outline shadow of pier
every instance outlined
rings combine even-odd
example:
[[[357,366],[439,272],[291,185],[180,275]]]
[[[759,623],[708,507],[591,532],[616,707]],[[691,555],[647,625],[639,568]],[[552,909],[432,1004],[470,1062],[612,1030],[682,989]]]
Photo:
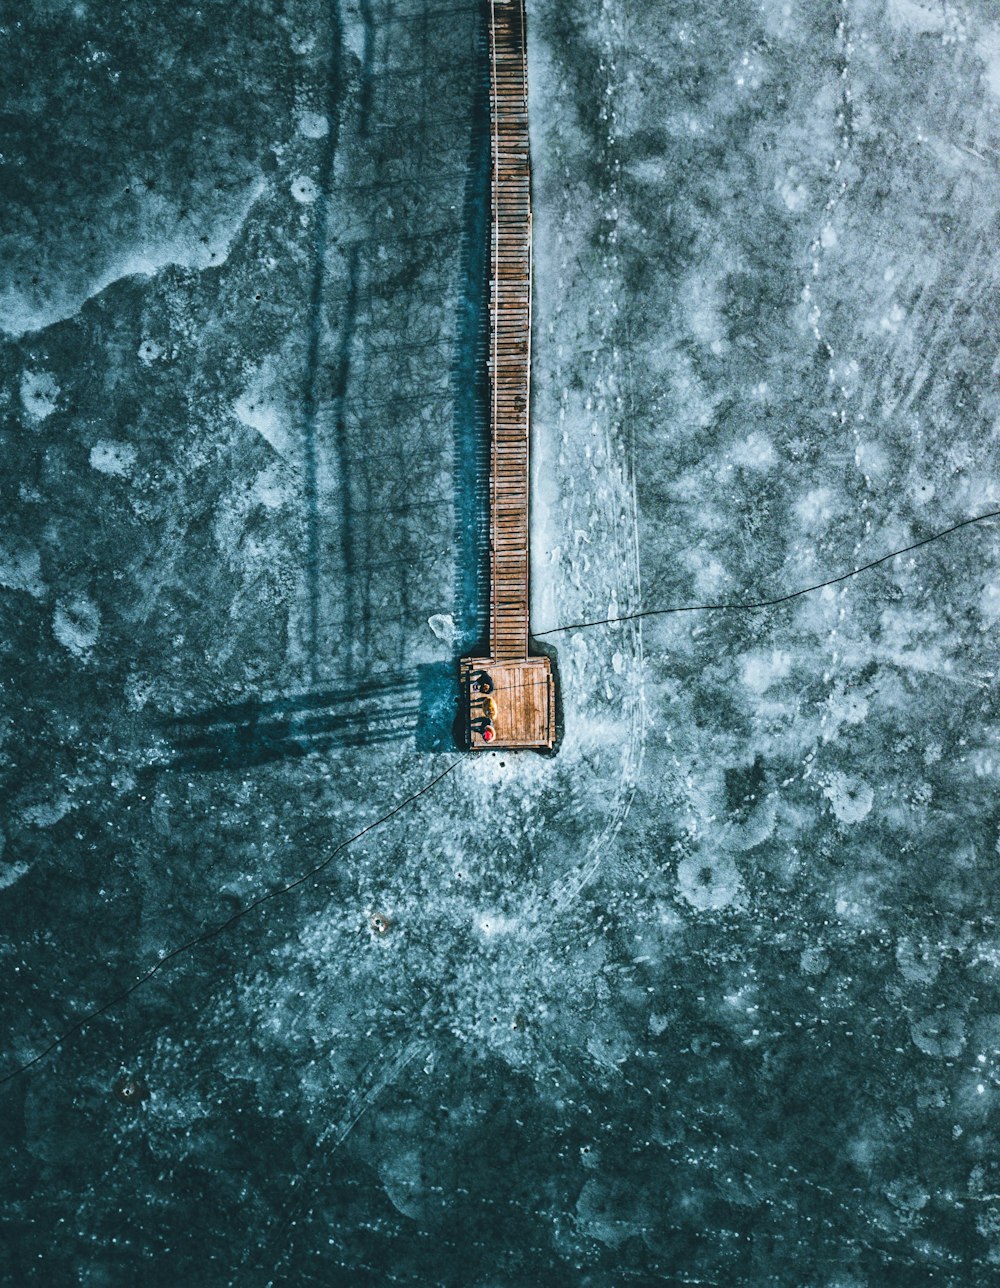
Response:
[[[153,768],[197,772],[248,768],[342,748],[397,743],[419,750],[446,750],[454,746],[452,729],[457,711],[457,688],[450,663],[426,664],[403,672],[373,676],[362,682],[317,688],[270,698],[253,698],[231,704],[222,704],[179,716],[161,717],[157,723],[169,750]]]

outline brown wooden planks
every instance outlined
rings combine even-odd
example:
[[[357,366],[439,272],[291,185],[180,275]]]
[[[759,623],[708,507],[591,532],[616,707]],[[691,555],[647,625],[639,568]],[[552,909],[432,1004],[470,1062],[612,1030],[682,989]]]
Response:
[[[555,739],[555,682],[548,658],[528,656],[529,529],[528,514],[531,303],[531,245],[530,166],[523,0],[490,0],[490,28],[492,159],[492,203],[489,373],[491,385],[490,556],[490,658],[464,658],[461,671],[469,721],[469,745],[475,749],[553,747]],[[494,687],[488,696],[472,677],[487,672]],[[484,713],[492,720],[484,736]]]
[[[493,658],[526,659],[528,640],[528,401],[530,377],[531,271],[530,155],[527,108],[527,81],[523,0],[491,0],[492,231],[490,368],[492,388],[491,443],[491,576],[490,643]]]

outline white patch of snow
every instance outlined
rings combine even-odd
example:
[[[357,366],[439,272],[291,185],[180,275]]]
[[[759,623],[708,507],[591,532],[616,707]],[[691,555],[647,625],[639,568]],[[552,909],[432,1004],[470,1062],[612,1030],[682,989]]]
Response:
[[[809,946],[802,951],[799,961],[800,969],[805,973],[811,975],[820,975],[829,967],[829,957],[821,946]]]
[[[893,26],[906,29],[918,35],[943,32],[945,25],[945,7],[931,0],[889,0],[888,9],[889,17]]]
[[[262,395],[260,382],[245,391],[233,404],[233,410],[241,423],[257,432],[283,457],[287,456],[291,449],[291,436],[286,426],[283,413]]]
[[[41,598],[47,588],[41,577],[41,565],[39,551],[28,545],[19,543],[15,545],[0,545],[0,584],[10,589],[23,591],[35,598]]]
[[[428,625],[435,636],[450,647],[457,640],[458,633],[452,614],[435,614],[428,618]]]
[[[855,466],[869,477],[879,477],[885,474],[889,468],[889,461],[885,451],[875,442],[859,442],[855,449]]]
[[[27,414],[33,422],[40,423],[56,410],[60,389],[53,376],[46,372],[25,372],[22,376],[20,387],[21,400]]]
[[[807,188],[799,183],[789,180],[782,184],[779,191],[784,204],[789,211],[796,212],[804,208],[808,201],[809,196]]]
[[[769,652],[752,652],[742,655],[741,666],[743,683],[752,691],[759,694],[765,692],[772,684],[787,677],[791,669],[791,654],[785,650],[774,649]]]
[[[307,176],[296,176],[291,185],[291,191],[295,200],[303,204],[311,204],[315,202],[319,194],[319,189],[315,181]]]
[[[984,587],[979,597],[979,610],[986,624],[990,626],[994,625],[1000,617],[1000,584],[990,581]]]
[[[90,465],[98,471],[111,476],[122,477],[128,476],[136,463],[137,455],[136,450],[131,444],[109,440],[99,440],[91,449],[89,457]]]
[[[309,110],[303,110],[297,116],[297,128],[304,137],[311,139],[321,139],[329,133],[329,120],[324,114]]]
[[[22,861],[0,865],[0,889],[6,888],[12,885],[30,870],[30,865]]]
[[[742,879],[735,863],[729,855],[719,853],[714,855],[694,854],[682,859],[677,868],[677,881],[681,895],[692,906],[702,911],[717,911],[739,901],[743,888]]]
[[[794,510],[800,521],[807,527],[826,526],[835,514],[838,508],[834,493],[830,487],[822,486],[810,490],[794,504]]]
[[[898,967],[907,982],[925,984],[933,982],[940,972],[942,955],[939,947],[924,939],[918,942],[905,937],[898,941],[895,954]]]
[[[741,442],[732,449],[732,458],[736,464],[758,470],[763,470],[772,466],[776,461],[777,457],[773,444],[769,438],[760,432],[752,432]]]
[[[939,1057],[954,1058],[961,1054],[966,1044],[965,1026],[960,1015],[952,1010],[941,1010],[915,1021],[911,1026],[911,1037],[916,1046],[926,1054]]]
[[[989,91],[995,96],[1000,97],[1000,35],[996,32],[990,32],[977,42],[977,50],[985,63],[984,81]]]
[[[837,772],[831,775],[823,790],[824,794],[830,801],[833,812],[839,821],[850,825],[861,821],[868,816],[873,806],[874,794],[872,786],[865,781]]]
[[[20,817],[26,824],[40,828],[46,828],[52,826],[72,810],[72,802],[68,796],[63,795],[52,801],[39,803],[25,808],[21,811]]]
[[[251,491],[252,499],[268,509],[278,509],[289,501],[289,491],[282,481],[279,471],[283,467],[275,466],[263,470],[258,474]]]
[[[89,299],[94,298],[116,282],[129,277],[152,277],[170,265],[201,269],[219,266],[226,261],[232,243],[257,199],[267,186],[261,178],[234,200],[234,209],[210,222],[195,223],[188,231],[177,232],[183,224],[175,207],[165,200],[148,193],[145,198],[147,233],[79,288],[68,286],[61,288],[53,281],[43,302],[27,295],[20,288],[9,286],[0,291],[0,330],[13,338],[41,330],[75,315]]]
[[[59,600],[54,611],[53,631],[57,640],[73,654],[78,657],[83,657],[97,641],[100,631],[100,614],[98,608],[87,596],[81,594]]]

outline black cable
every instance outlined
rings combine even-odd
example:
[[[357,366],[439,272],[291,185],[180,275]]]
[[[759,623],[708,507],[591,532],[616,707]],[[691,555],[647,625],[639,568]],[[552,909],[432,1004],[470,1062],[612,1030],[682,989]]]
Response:
[[[217,925],[195,936],[168,952],[134,982],[105,1003],[82,1016],[33,1057],[14,1069],[0,1077],[0,1087],[22,1074],[44,1059],[69,1038],[133,994],[168,964],[183,954],[217,936],[249,913],[272,899],[288,893],[317,875],[341,852],[358,840],[385,823],[431,790],[443,779],[454,771],[461,762],[456,760],[450,766],[388,812],[336,846],[328,856],[304,874],[285,884],[258,897]]]
[[[631,614],[605,619],[575,623],[531,633],[538,638],[568,631],[621,623],[653,616],[708,611],[735,610],[752,611],[776,606],[817,590],[837,584],[969,526],[1000,517],[1000,509],[969,518],[903,548],[896,550],[838,576],[796,590],[771,599],[749,602],[712,603],[643,610]]]
[[[174,959],[220,934],[250,912],[272,899],[290,892],[322,871],[340,852],[371,831],[379,827],[425,794],[456,769],[459,762],[455,762],[387,813],[341,843],[323,860],[298,878],[257,898],[222,922],[171,950],[133,983],[107,1002],[84,1015],[32,1058],[0,1078],[0,1087],[37,1064],[71,1036],[129,997]],[[653,616],[706,611],[752,611],[776,606],[817,590],[835,585],[967,527],[1000,517],[1000,509],[961,521],[943,530],[837,576],[770,599],[755,601],[688,605],[646,610],[617,617],[570,624],[533,633],[536,638],[573,630],[616,624]]]

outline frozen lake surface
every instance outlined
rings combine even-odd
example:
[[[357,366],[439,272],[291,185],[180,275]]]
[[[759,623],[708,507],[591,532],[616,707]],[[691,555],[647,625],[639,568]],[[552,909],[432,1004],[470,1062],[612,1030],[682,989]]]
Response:
[[[31,0],[4,10],[0,244],[2,735],[0,954],[5,1014],[0,1078],[127,988],[173,949],[232,919],[4,1086],[3,1283],[58,1285],[445,1285],[466,1288],[691,1284],[836,1288],[979,1286],[1000,1278],[999,720],[994,696],[1000,584],[996,523],[974,524],[861,575],[766,610],[681,613],[561,630],[656,608],[779,598],[1000,507],[999,269],[1000,12],[985,0],[706,0],[528,0],[535,241],[532,625],[557,652],[565,733],[554,757],[455,751],[455,664],[484,634],[484,361],[489,161],[483,7],[474,0],[208,0],[130,5]],[[127,1073],[149,1096],[123,1105],[111,1089]]]

